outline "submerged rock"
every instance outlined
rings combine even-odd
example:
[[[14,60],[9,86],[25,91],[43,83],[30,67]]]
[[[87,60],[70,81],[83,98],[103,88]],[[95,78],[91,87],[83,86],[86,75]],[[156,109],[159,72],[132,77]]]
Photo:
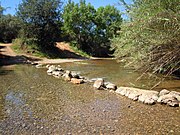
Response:
[[[102,78],[98,78],[94,83],[93,87],[96,89],[101,90],[99,89],[103,89],[104,85],[104,80]]]

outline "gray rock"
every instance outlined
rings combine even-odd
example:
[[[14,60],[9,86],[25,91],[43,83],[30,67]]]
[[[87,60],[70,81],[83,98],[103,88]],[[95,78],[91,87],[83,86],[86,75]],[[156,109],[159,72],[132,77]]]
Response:
[[[172,91],[168,94],[172,95],[176,95],[175,96],[177,95],[180,96],[180,92]]]
[[[64,71],[63,68],[59,67],[56,67],[56,70],[59,71],[63,72]]]
[[[39,64],[34,67],[38,68],[43,68],[43,64]]]
[[[161,96],[166,95],[170,93],[171,92],[165,89],[164,89],[160,91],[159,96]]]
[[[168,94],[175,96],[173,97],[177,97],[176,98],[180,103],[180,92],[172,91]]]
[[[158,92],[156,91],[152,91],[135,88],[125,87],[119,87],[116,91],[116,93],[118,93],[122,95],[126,96],[131,99],[136,101],[137,100],[144,103],[149,104],[154,104],[158,99]]]
[[[72,75],[71,76],[71,71],[69,71],[67,70],[63,75],[64,80],[69,81],[71,81]]]
[[[50,65],[48,65],[50,64],[46,65],[46,68],[49,69]]]
[[[105,87],[110,90],[116,90],[117,88],[117,86],[116,85],[112,83],[107,83],[109,84],[105,84]]]
[[[53,70],[52,75],[57,76],[62,76],[62,72],[58,71],[54,71]]]
[[[131,91],[127,91],[125,95],[127,97],[130,95]]]
[[[80,79],[80,78],[79,74],[73,71],[74,72],[71,72],[72,77],[75,78]]]
[[[145,94],[141,94],[138,98],[138,102],[139,101],[144,103],[147,97]]]
[[[119,87],[115,92],[124,96],[126,94],[127,90],[122,87]]]
[[[176,99],[175,95],[173,95],[169,93],[169,94],[161,96],[158,98],[157,102],[167,104],[170,106],[179,106],[179,102],[177,98]]]
[[[146,104],[152,105],[156,103],[156,101],[151,98],[146,98],[144,102]]]
[[[134,92],[135,93],[131,92],[128,96],[128,98],[133,99],[131,100],[137,101],[139,97],[139,94]]]
[[[49,66],[49,67],[47,71],[47,73],[51,73],[56,70],[56,67],[53,65]]]
[[[146,104],[153,105],[151,104],[155,104],[158,99],[158,92],[154,91],[143,90],[139,92],[142,94],[139,96],[138,101],[142,102]]]
[[[168,105],[172,107],[178,107],[179,105],[179,101],[175,100],[171,101],[168,101],[167,104]]]
[[[104,80],[102,78],[98,78],[94,83],[93,87],[96,89],[101,90],[99,89],[103,89],[104,84]]]

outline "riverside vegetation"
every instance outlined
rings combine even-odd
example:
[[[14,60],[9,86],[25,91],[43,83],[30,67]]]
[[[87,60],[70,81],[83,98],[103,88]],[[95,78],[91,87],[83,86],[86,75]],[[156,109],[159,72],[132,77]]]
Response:
[[[167,75],[175,74],[179,77],[180,65],[180,32],[180,0],[135,0],[133,4],[130,5],[126,4],[124,0],[121,0],[121,3],[126,7],[127,15],[129,16],[129,20],[123,23],[119,32],[119,36],[112,39],[112,46],[115,50],[115,57],[124,59],[133,66],[144,71],[144,72],[163,73]]]

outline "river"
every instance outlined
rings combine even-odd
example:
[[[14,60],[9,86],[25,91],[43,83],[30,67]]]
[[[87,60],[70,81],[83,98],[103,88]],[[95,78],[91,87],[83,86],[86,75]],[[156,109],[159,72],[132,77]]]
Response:
[[[88,84],[74,85],[61,79],[55,78],[46,74],[46,69],[38,69],[31,65],[13,65],[13,66],[0,67],[0,134],[13,134],[17,135],[22,134],[52,134],[77,135],[81,134],[83,135],[102,134],[106,135],[113,134],[117,135],[138,134],[180,134],[180,107],[174,108],[164,105],[156,104],[151,106],[136,102],[116,94],[105,91],[98,91],[93,89],[92,84]],[[107,81],[113,82],[119,86],[130,86],[144,88],[150,88],[159,81],[161,76],[150,75],[146,75],[137,81],[137,79],[141,74],[129,68],[123,68],[123,65],[117,63],[113,60],[90,60],[88,61],[84,61],[60,64],[63,68],[80,72],[80,74],[89,78],[103,77]],[[165,82],[159,85],[155,90],[159,91],[164,88],[168,88],[170,90],[180,91],[180,80],[168,77]]]

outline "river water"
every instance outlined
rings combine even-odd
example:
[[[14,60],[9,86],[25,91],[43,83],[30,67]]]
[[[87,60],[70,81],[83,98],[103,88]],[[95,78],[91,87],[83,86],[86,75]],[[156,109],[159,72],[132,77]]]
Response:
[[[17,135],[22,134],[43,134],[77,135],[81,134],[83,135],[102,134],[106,135],[113,134],[117,135],[138,134],[180,134],[180,108],[174,108],[164,105],[156,104],[151,106],[136,102],[116,94],[105,91],[100,91],[94,90],[91,84],[74,85],[61,79],[55,78],[46,74],[46,69],[38,69],[30,65],[13,65],[13,66],[0,67],[0,134],[13,134]],[[119,86],[130,86],[149,89],[153,86],[160,80],[160,75],[159,77],[152,75],[145,75],[137,81],[137,78],[142,74],[126,68],[112,60],[91,60],[89,61],[85,61],[61,64],[62,68],[80,72],[80,74],[89,78],[103,77],[107,81],[113,82]],[[164,88],[172,90],[180,91],[180,81],[171,77],[168,77],[165,82],[159,85],[155,90],[159,91]]]

